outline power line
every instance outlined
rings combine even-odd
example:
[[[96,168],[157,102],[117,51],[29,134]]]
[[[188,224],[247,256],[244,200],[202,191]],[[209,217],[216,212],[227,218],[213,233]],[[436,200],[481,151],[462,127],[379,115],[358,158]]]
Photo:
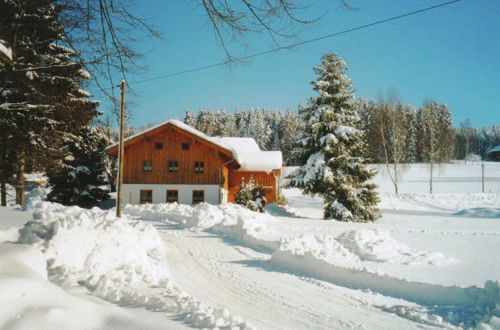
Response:
[[[196,67],[181,71],[166,74],[141,80],[131,82],[131,84],[135,84],[168,78],[185,74],[204,70],[232,63],[246,60],[260,56],[269,54],[283,50],[290,49],[325,39],[330,38],[355,31],[360,30],[406,17],[442,7],[461,1],[462,0],[455,0],[414,11],[391,17],[341,31],[318,37],[275,48],[268,50],[244,56],[239,57],[208,65]]]

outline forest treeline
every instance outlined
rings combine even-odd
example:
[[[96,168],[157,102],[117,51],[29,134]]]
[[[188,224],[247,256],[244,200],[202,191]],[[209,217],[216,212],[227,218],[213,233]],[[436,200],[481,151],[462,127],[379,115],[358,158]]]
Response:
[[[365,130],[365,136],[368,147],[368,155],[371,162],[378,163],[392,162],[403,163],[428,162],[447,162],[453,159],[466,160],[486,160],[488,150],[500,144],[500,125],[494,125],[480,129],[472,127],[468,119],[456,128],[452,127],[452,119],[450,110],[446,105],[431,101],[419,107],[404,105],[398,102],[377,102],[359,99],[355,104],[361,119],[361,129]],[[269,110],[258,108],[247,110],[237,109],[233,114],[223,110],[201,110],[195,113],[189,110],[185,112],[184,122],[210,136],[234,136],[254,138],[262,150],[282,150],[285,165],[300,165],[292,156],[292,150],[300,129],[300,119],[296,111]]]

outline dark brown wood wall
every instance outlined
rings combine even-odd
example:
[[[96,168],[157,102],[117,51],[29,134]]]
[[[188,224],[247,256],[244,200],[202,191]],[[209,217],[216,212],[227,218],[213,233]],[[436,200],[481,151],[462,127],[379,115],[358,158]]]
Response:
[[[230,160],[231,158],[224,154],[214,146],[181,131],[168,126],[163,130],[155,133],[149,137],[145,136],[138,141],[130,145],[125,148],[125,157],[124,183],[174,184],[220,184],[219,172],[221,165]],[[179,167],[179,171],[175,173],[168,172],[168,161],[178,161]],[[151,173],[143,173],[143,161],[152,160],[153,169]],[[204,173],[194,173],[194,162],[204,162]],[[163,143],[163,150],[157,150],[155,147],[156,143]],[[228,172],[227,167],[221,171],[226,175],[225,181],[228,182]],[[183,150],[182,146],[183,143],[189,143],[189,150]]]

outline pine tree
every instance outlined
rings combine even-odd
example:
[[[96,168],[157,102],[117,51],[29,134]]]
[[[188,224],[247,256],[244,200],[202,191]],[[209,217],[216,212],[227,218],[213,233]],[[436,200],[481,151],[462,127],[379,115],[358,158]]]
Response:
[[[186,110],[185,112],[184,123],[194,128],[196,128],[197,124],[197,122],[196,118],[190,110]]]
[[[60,16],[64,6],[50,0],[22,0],[18,1],[5,1],[0,4],[0,34],[12,47],[12,64],[0,67],[0,76],[2,88],[0,95],[0,121],[8,122],[15,135],[11,138],[17,161],[16,176],[16,199],[19,204],[24,203],[24,169],[27,155],[42,155],[46,158],[56,157],[60,154],[58,142],[62,137],[75,131],[81,126],[87,124],[96,114],[97,103],[89,99],[89,94],[80,88],[82,80],[90,78],[89,74],[83,70],[81,63],[74,61],[78,54],[74,51],[62,45],[64,41],[64,28],[61,24]],[[3,136],[0,140],[5,140],[5,132],[0,132]]]
[[[268,150],[271,132],[272,132],[268,122],[266,121],[266,117],[264,111],[257,108],[250,110],[247,115],[247,124],[245,132],[243,136],[250,137],[254,138],[257,143],[262,150]]]
[[[235,119],[233,115],[228,113],[224,110],[220,111],[217,111],[215,115],[215,123],[216,127],[215,134],[217,136],[237,136],[238,132]]]
[[[197,118],[197,124],[196,129],[210,136],[214,136],[217,129],[217,128],[214,116],[210,110],[201,110],[198,114],[196,120]]]
[[[417,125],[418,127],[417,119],[416,110],[414,106],[410,104],[406,108],[405,110],[407,118],[408,125],[407,140],[406,145],[407,145],[405,158],[405,162],[410,163],[415,163],[417,160]]]
[[[300,167],[290,175],[290,185],[302,189],[305,193],[321,195],[324,199],[324,219],[335,219],[343,221],[364,222],[377,220],[379,213],[376,205],[379,200],[375,190],[376,185],[366,182],[375,175],[375,171],[367,168],[363,156],[365,149],[365,144],[362,131],[358,129],[361,120],[353,105],[352,81],[344,74],[347,68],[345,62],[335,54],[330,53],[323,56],[321,60],[322,64],[314,69],[318,77],[316,81],[312,83],[313,89],[319,93],[317,97],[310,99],[308,105],[299,110],[302,122],[302,134],[299,145],[295,152],[298,156],[297,159],[305,159],[306,163]]]
[[[82,207],[89,208],[96,206],[103,201],[110,198],[108,190],[103,188],[107,184],[105,170],[105,163],[107,156],[103,149],[108,145],[108,141],[104,134],[95,128],[87,127],[82,127],[76,136],[66,138],[64,147],[67,153],[66,157],[58,163],[56,167],[48,171],[49,185],[52,189],[48,196],[48,200],[66,205],[77,205]]]

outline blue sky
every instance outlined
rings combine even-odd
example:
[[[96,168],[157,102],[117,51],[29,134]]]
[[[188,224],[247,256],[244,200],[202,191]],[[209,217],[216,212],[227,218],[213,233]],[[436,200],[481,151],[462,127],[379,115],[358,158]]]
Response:
[[[349,65],[348,75],[354,82],[357,97],[377,100],[379,95],[391,88],[398,90],[401,102],[419,105],[430,98],[449,105],[455,126],[467,118],[477,127],[500,124],[500,2],[488,0],[463,0],[454,4],[366,29],[349,33],[293,49],[262,56],[240,65],[219,67],[160,80],[131,85],[137,95],[133,97],[131,125],[138,126],[171,118],[183,119],[185,110],[197,111],[203,109],[234,111],[236,108],[245,109],[256,107],[271,109],[294,110],[309,97],[314,95],[309,82],[315,78],[312,68],[319,63],[321,55],[328,52],[337,52]],[[163,34],[163,39],[144,40],[139,45],[146,53],[142,63],[150,68],[146,73],[129,77],[130,82],[223,61],[225,56],[200,8],[196,6],[196,1],[179,0],[173,1],[149,0],[139,3],[134,9],[138,15],[145,18]],[[405,1],[401,0],[349,1],[359,9],[352,11],[339,9],[336,0],[321,0],[302,13],[303,17],[312,17],[322,13],[321,20],[302,29],[296,40],[282,41],[282,44],[317,37],[444,2],[427,0]],[[247,46],[239,42],[230,42],[230,50],[234,56],[247,55],[275,47],[265,35],[246,35],[243,40]]]

